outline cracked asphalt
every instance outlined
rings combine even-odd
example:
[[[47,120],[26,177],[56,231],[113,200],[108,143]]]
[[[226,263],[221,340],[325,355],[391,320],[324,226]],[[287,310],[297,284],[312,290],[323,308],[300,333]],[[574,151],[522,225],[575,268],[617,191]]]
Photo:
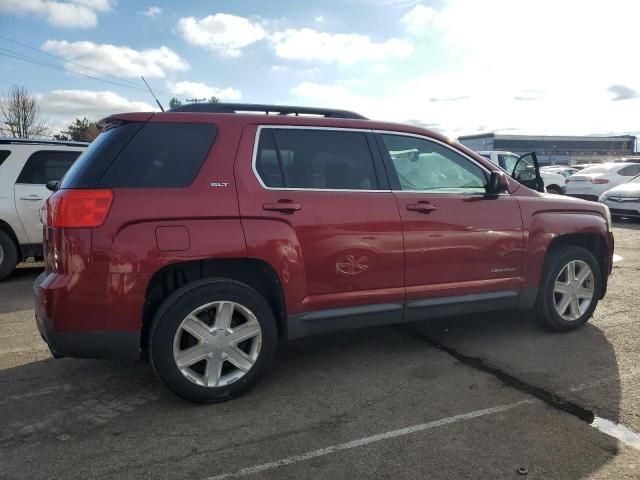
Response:
[[[548,333],[520,312],[475,315],[395,327],[375,328],[300,340],[281,347],[271,373],[252,392],[232,402],[209,406],[192,405],[175,397],[158,384],[148,363],[65,359],[54,360],[39,337],[34,324],[30,288],[40,269],[26,266],[0,285],[0,479],[117,479],[298,478],[573,479],[640,479],[640,451],[599,431],[574,415],[541,400],[541,396],[572,404],[640,433],[640,241],[640,222],[616,222],[616,253],[624,259],[615,265],[607,298],[599,305],[592,321],[580,330],[565,334]],[[526,468],[526,477],[516,470]]]

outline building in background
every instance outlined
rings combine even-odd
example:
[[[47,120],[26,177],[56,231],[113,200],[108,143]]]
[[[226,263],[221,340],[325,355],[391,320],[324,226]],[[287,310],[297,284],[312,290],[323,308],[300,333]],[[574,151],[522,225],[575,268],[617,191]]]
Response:
[[[556,164],[571,165],[582,163],[593,163],[619,160],[624,157],[633,155],[636,150],[637,137],[628,135],[607,137],[591,136],[547,136],[507,135],[488,133],[458,137],[459,142],[475,151],[491,150],[502,151],[508,151],[520,154],[536,151],[540,165]]]

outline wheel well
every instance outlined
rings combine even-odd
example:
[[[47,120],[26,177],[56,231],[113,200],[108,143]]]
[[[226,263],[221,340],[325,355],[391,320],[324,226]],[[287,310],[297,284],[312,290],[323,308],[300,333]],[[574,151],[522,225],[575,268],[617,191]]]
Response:
[[[18,261],[22,261],[22,254],[19,242],[15,233],[10,225],[4,221],[0,219],[0,230],[4,231],[13,241],[17,249],[18,253]]]
[[[286,334],[286,310],[283,293],[279,278],[272,266],[262,260],[252,259],[214,259],[178,263],[167,266],[155,273],[150,281],[146,291],[141,334],[141,348],[144,352],[148,347],[150,329],[155,313],[160,305],[172,292],[185,285],[194,281],[207,278],[229,278],[248,285],[264,296],[272,308],[278,324],[278,334],[283,338]]]
[[[562,246],[578,246],[586,249],[592,253],[596,258],[599,264],[603,278],[606,278],[608,270],[608,258],[605,251],[606,245],[601,236],[595,233],[581,233],[577,234],[569,234],[561,235],[553,239],[549,246],[547,253]]]

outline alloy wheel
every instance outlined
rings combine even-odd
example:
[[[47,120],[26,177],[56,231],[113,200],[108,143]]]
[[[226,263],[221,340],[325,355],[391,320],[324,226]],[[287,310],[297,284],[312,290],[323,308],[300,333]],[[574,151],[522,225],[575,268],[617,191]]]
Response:
[[[566,321],[576,321],[587,311],[594,297],[595,289],[595,283],[593,271],[587,263],[581,260],[572,260],[560,271],[555,281],[553,294],[556,312]]]
[[[235,382],[244,376],[254,365],[259,355],[262,341],[262,330],[256,317],[247,307],[231,301],[217,301],[200,306],[184,318],[175,333],[173,345],[173,355],[176,366],[185,378],[200,386],[207,387],[222,387]]]

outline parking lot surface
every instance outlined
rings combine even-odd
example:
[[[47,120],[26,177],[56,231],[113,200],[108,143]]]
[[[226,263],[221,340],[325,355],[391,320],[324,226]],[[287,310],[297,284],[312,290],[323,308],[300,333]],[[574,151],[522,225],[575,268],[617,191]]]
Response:
[[[618,222],[615,227],[616,253],[624,259],[615,265],[607,296],[586,328],[566,334],[548,333],[520,312],[471,316],[392,327],[368,329],[299,340],[281,347],[271,373],[252,391],[235,401],[209,406],[192,405],[173,396],[158,383],[148,362],[53,359],[35,329],[30,288],[40,269],[26,266],[0,285],[0,479],[182,478],[187,479],[235,478],[464,478],[609,479],[640,478],[640,449],[593,428],[584,419],[593,414],[640,432],[640,222]]]

